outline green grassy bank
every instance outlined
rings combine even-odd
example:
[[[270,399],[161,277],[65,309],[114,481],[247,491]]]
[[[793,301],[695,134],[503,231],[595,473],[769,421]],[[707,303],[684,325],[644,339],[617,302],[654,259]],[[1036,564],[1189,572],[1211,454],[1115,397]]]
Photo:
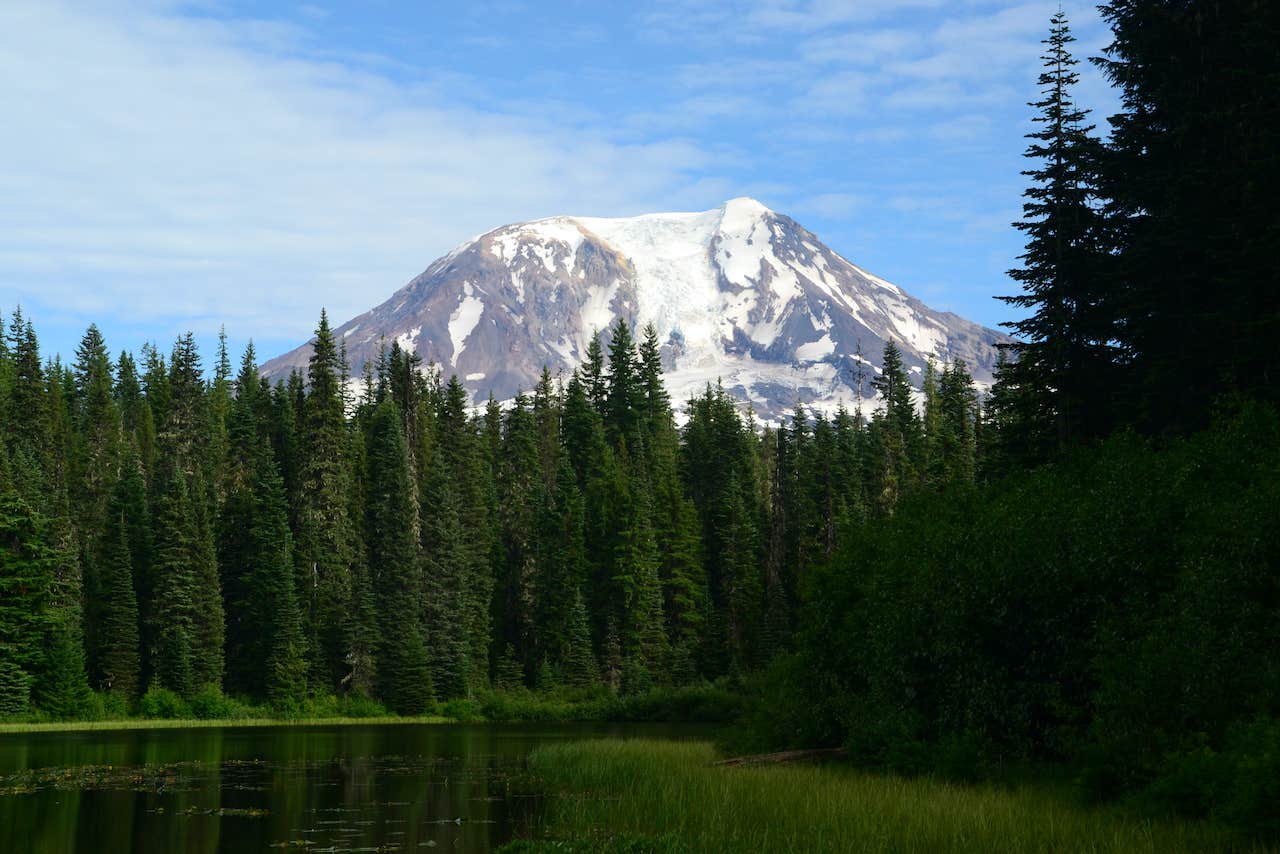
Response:
[[[839,765],[809,766],[716,767],[713,747],[707,743],[634,740],[581,742],[540,748],[530,756],[530,771],[549,796],[546,814],[531,838],[510,844],[503,852],[598,851],[637,854],[652,852],[789,851],[804,852],[973,852],[1120,852],[1263,851],[1219,827],[1201,822],[1146,821],[1109,810],[1080,807],[1053,790],[1029,786],[1014,789],[949,784],[925,777],[912,779],[869,774]]]
[[[426,715],[406,717],[395,715],[380,704],[360,697],[316,697],[299,708],[281,709],[239,700],[208,689],[186,700],[166,691],[150,691],[134,705],[98,701],[98,714],[82,719],[53,719],[37,714],[0,721],[0,734],[12,733],[233,726],[273,726],[471,722],[727,722],[741,710],[739,696],[721,687],[706,685],[675,688],[660,688],[632,696],[617,696],[605,690],[570,693],[538,693],[530,691],[486,692],[471,698],[435,703]]]

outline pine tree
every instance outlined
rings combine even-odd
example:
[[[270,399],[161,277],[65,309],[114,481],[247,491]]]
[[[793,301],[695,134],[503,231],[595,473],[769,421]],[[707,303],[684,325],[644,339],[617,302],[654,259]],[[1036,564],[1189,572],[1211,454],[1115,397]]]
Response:
[[[191,633],[188,642],[193,688],[209,685],[221,687],[224,670],[225,623],[218,564],[214,540],[214,517],[217,491],[213,482],[218,465],[211,455],[212,424],[206,383],[197,346],[191,332],[177,338],[170,356],[168,376],[168,404],[157,435],[157,453],[160,469],[173,470],[184,482],[186,513],[189,520],[188,558],[191,583],[188,590]]]
[[[413,499],[407,447],[401,429],[401,416],[395,403],[389,396],[374,411],[367,438],[368,474],[366,513],[366,541],[382,642],[378,650],[377,665],[381,696],[390,708],[402,714],[420,714],[434,697],[421,623],[423,586],[422,561],[419,550],[417,507]]]
[[[579,595],[587,576],[587,561],[585,531],[585,508],[572,471],[567,461],[562,456],[557,477],[551,491],[541,498],[537,530],[536,574],[534,580],[536,654],[537,658],[557,668],[561,667],[569,654],[569,617],[575,595]]]
[[[42,672],[46,639],[54,626],[53,595],[59,557],[49,545],[49,522],[16,492],[11,488],[0,491],[0,650],[11,671],[7,679],[9,698],[0,702],[25,705],[24,685],[28,690],[33,679]]]
[[[45,665],[43,678],[37,682],[36,703],[41,710],[55,719],[73,719],[84,715],[91,710],[92,694],[86,680],[83,648],[77,627],[64,624],[57,627],[53,633]]]
[[[1110,119],[1111,137],[1103,163],[1103,193],[1108,199],[1116,268],[1111,276],[1121,297],[1119,335],[1133,368],[1125,402],[1127,420],[1148,431],[1191,431],[1208,423],[1213,398],[1235,392],[1274,402],[1280,393],[1280,279],[1280,234],[1275,225],[1275,201],[1280,195],[1280,88],[1277,84],[1275,37],[1280,28],[1280,6],[1269,0],[1233,0],[1229,2],[1175,2],[1171,0],[1115,0],[1100,7],[1102,18],[1112,27],[1113,41],[1098,64],[1120,91],[1122,111]]]
[[[17,664],[15,651],[10,646],[0,644],[0,719],[25,713],[29,706],[32,677]]]
[[[641,429],[646,408],[645,393],[631,331],[625,320],[620,317],[611,330],[612,335],[609,347],[607,390],[604,410],[606,433],[612,445],[616,447],[621,442],[625,442],[632,457],[639,462],[644,452]]]
[[[295,564],[313,675],[317,685],[338,688],[347,672],[351,627],[347,618],[353,598],[352,568],[357,559],[355,536],[348,498],[353,487],[348,456],[348,438],[340,381],[342,367],[326,314],[322,312],[308,369],[308,385],[300,428]]]
[[[472,664],[467,620],[464,566],[466,558],[460,516],[460,502],[450,469],[443,454],[432,456],[423,495],[422,510],[422,545],[424,554],[423,611],[431,657],[433,684],[442,700],[465,696],[474,680],[470,672]]]
[[[544,479],[540,469],[539,438],[529,399],[521,392],[504,420],[503,441],[498,468],[498,502],[502,531],[500,577],[495,606],[497,635],[495,643],[513,648],[523,667],[528,668],[534,663],[535,609],[537,562],[537,516],[544,489]]]
[[[230,405],[228,420],[229,458],[224,480],[225,499],[219,521],[219,554],[224,595],[228,604],[227,647],[229,685],[252,696],[267,697],[280,708],[296,708],[308,691],[306,651],[296,594],[287,501],[270,441],[272,410],[269,390],[260,384],[252,342],[245,351],[235,386],[238,392]]]
[[[939,450],[943,483],[973,483],[977,467],[977,425],[979,420],[977,393],[964,361],[957,360],[944,370],[939,387],[940,430],[941,436]]]
[[[600,678],[599,668],[591,643],[590,623],[585,602],[579,589],[575,589],[565,629],[565,649],[562,667],[563,678],[568,685],[579,688],[585,688],[599,684]]]
[[[1026,394],[1038,398],[1033,407],[1037,421],[1025,429],[1044,446],[1033,449],[1032,463],[1055,448],[1105,434],[1112,419],[1109,397],[1117,383],[1112,343],[1116,333],[1113,322],[1114,308],[1108,304],[1104,241],[1105,224],[1096,200],[1097,143],[1084,123],[1087,113],[1074,104],[1070,91],[1079,81],[1068,46],[1073,40],[1064,12],[1054,14],[1039,82],[1043,98],[1032,103],[1040,129],[1028,135],[1032,142],[1025,154],[1039,166],[1023,173],[1035,182],[1025,193],[1024,219],[1014,225],[1029,237],[1020,267],[1008,274],[1023,287],[1023,293],[1000,299],[1033,312],[1028,318],[1004,323],[1023,338],[1011,347],[1016,357],[1002,379],[1020,384]]]
[[[597,413],[603,415],[605,411],[608,388],[604,371],[604,355],[598,330],[592,336],[588,344],[587,351],[582,367],[582,378],[587,398]]]
[[[137,478],[136,461],[132,460],[135,469],[121,476],[115,487],[106,513],[105,524],[98,550],[99,562],[97,593],[101,600],[97,622],[99,634],[96,669],[101,687],[130,698],[137,694],[140,683],[140,652],[139,617],[134,582],[133,561],[129,550],[130,530],[130,505]]]
[[[37,509],[47,513],[51,507],[50,478],[53,465],[50,434],[51,423],[45,373],[40,361],[39,346],[32,324],[17,309],[11,317],[8,342],[11,355],[12,377],[8,395],[8,415],[5,424],[11,475],[15,489]]]
[[[153,564],[154,592],[151,664],[154,679],[162,686],[186,697],[197,687],[193,661],[195,638],[193,589],[197,581],[193,569],[197,547],[194,520],[185,481],[180,472],[174,470],[164,484],[155,510],[155,538]]]
[[[481,445],[482,432],[480,423],[468,416],[468,394],[457,377],[453,375],[443,391],[437,425],[442,461],[449,470],[449,482],[456,496],[460,537],[458,546],[459,562],[460,613],[465,627],[468,691],[480,690],[487,684],[491,629],[491,611],[495,582],[494,575],[497,511],[494,485],[497,462],[488,446]]]

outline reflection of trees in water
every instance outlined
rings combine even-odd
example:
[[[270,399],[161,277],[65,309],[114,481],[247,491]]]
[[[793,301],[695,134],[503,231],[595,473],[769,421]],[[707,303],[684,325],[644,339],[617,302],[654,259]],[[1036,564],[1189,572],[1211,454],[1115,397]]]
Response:
[[[409,850],[430,845],[485,852],[532,823],[540,801],[524,776],[524,756],[540,743],[574,737],[658,731],[655,727],[622,728],[580,724],[539,727],[392,725],[91,732],[0,737],[0,851],[97,852],[131,851],[151,854],[256,851],[283,843],[325,848],[396,846]]]

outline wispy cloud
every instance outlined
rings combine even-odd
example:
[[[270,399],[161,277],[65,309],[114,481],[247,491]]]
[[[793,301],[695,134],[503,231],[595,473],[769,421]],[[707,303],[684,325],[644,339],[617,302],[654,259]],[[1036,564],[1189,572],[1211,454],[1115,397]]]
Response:
[[[429,80],[407,82],[311,54],[305,32],[289,24],[180,16],[161,5],[125,10],[43,1],[0,5],[0,98],[6,106],[5,131],[0,138],[0,300],[127,315],[160,327],[198,325],[205,316],[285,340],[305,335],[322,303],[339,316],[362,311],[454,243],[505,220],[558,212],[629,213],[682,201],[713,204],[704,183],[715,171],[698,143],[674,137],[622,142],[606,130],[573,122],[569,110],[486,111],[447,96]]]

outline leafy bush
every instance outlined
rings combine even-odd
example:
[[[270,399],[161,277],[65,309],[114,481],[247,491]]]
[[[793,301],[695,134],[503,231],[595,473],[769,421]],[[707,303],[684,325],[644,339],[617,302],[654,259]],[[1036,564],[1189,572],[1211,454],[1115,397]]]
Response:
[[[379,702],[361,694],[345,694],[338,698],[336,709],[337,715],[341,717],[358,718],[369,718],[386,717],[391,713]]]
[[[440,709],[440,714],[460,722],[473,722],[485,720],[479,701],[470,699],[458,698],[445,702]]]
[[[113,691],[95,693],[93,703],[93,720],[123,720],[129,716],[129,698],[124,694]]]
[[[254,716],[254,711],[251,707],[223,694],[216,685],[206,685],[196,692],[189,701],[189,708],[194,717],[207,720],[244,718]]]
[[[1123,435],[1050,465],[984,486],[904,499],[893,516],[850,529],[831,565],[816,572],[808,587],[797,652],[759,680],[746,716],[748,734],[763,748],[844,742],[860,761],[911,771],[937,771],[963,777],[981,776],[986,765],[1045,761],[1074,764],[1089,792],[1105,798],[1141,791],[1170,809],[1219,817],[1263,831],[1268,827],[1267,796],[1277,775],[1270,730],[1250,728],[1260,714],[1272,721],[1280,691],[1280,544],[1280,419],[1270,408],[1246,406],[1202,435],[1162,445]]]
[[[1280,719],[1263,719],[1234,728],[1221,752],[1207,745],[1168,756],[1160,773],[1141,794],[1139,801],[1176,813],[1217,819],[1244,828],[1256,836],[1280,840]]]
[[[139,713],[142,718],[163,719],[180,719],[192,717],[191,710],[183,699],[177,694],[169,689],[153,686],[147,690],[139,700]]]

